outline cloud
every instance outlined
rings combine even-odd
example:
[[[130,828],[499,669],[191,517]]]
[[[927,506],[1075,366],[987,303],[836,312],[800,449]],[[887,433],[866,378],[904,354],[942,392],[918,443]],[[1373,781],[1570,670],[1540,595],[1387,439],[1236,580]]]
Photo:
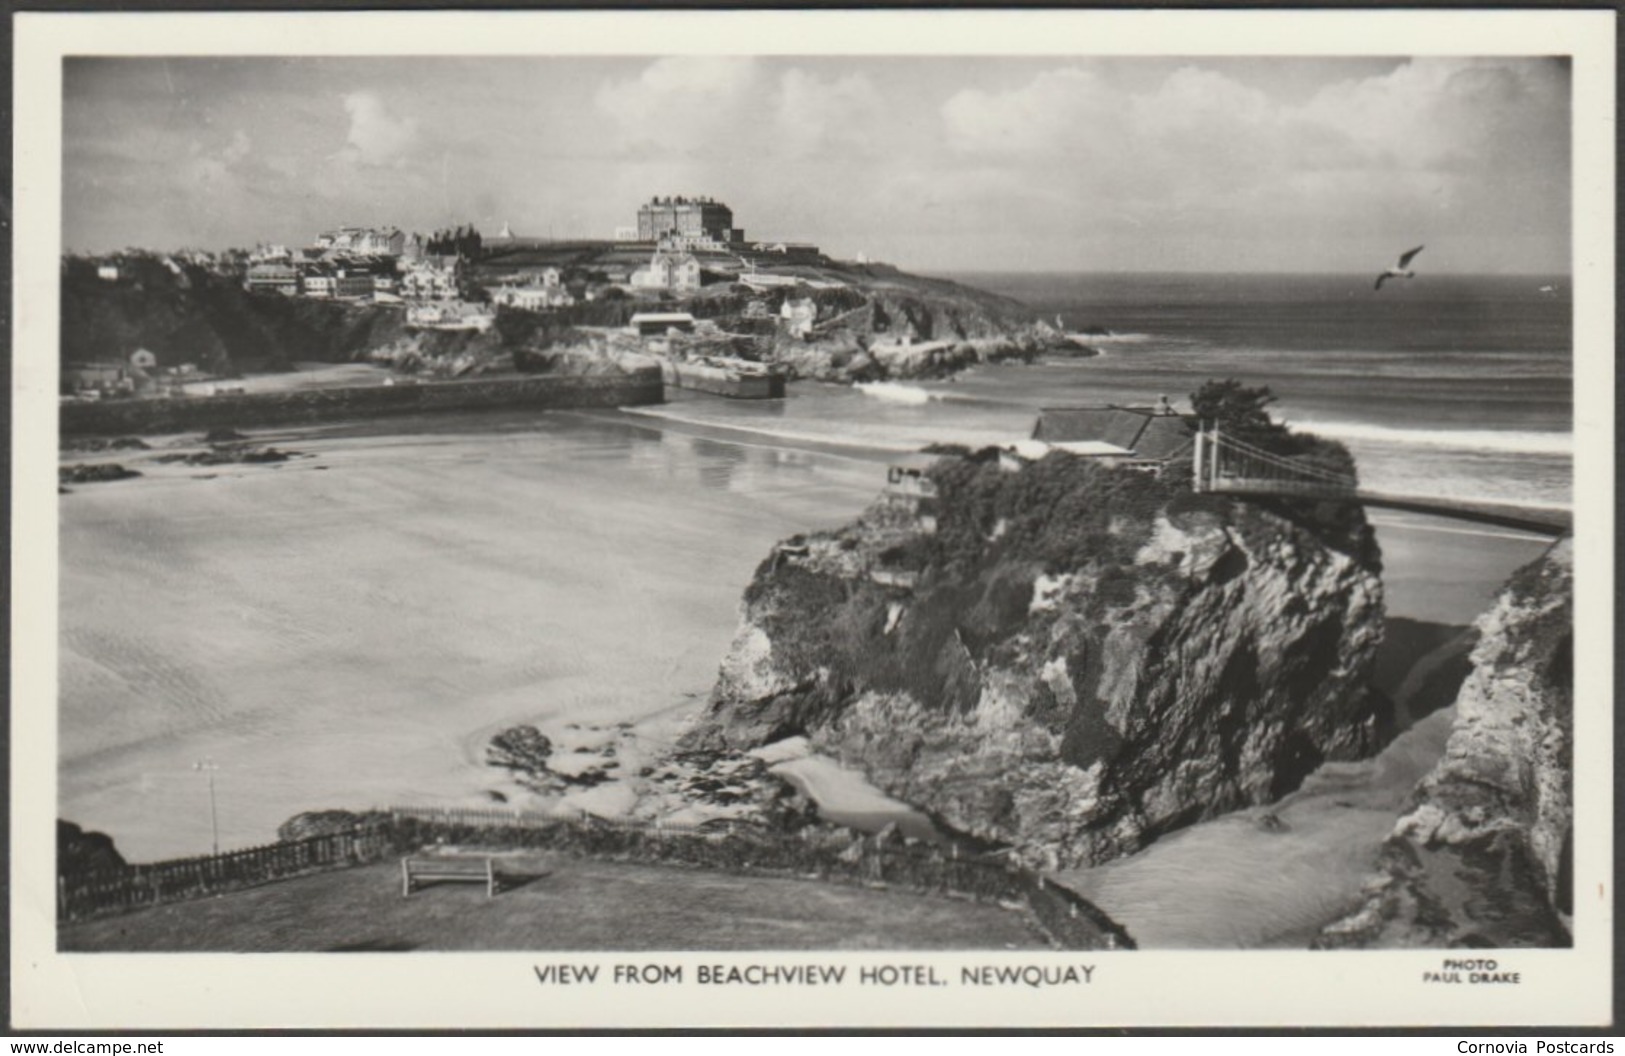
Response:
[[[1562,230],[1567,202],[1568,82],[1563,63],[1520,59],[1416,59],[1380,75],[1330,82],[1304,101],[1281,101],[1239,79],[1192,63],[1152,83],[1126,88],[1085,65],[1041,71],[1024,84],[1002,91],[960,90],[939,109],[945,140],[963,165],[998,166],[1027,174],[1035,198],[1062,188],[1071,191],[1070,220],[1079,225],[1102,220],[1112,208],[1158,213],[1169,230],[1224,229],[1289,222],[1320,231],[1354,232],[1377,222],[1470,233],[1517,225]]]
[[[775,145],[778,151],[792,157],[805,157],[824,151],[838,150],[849,156],[854,152],[871,152],[884,145],[875,142],[874,132],[883,108],[880,96],[870,80],[862,74],[853,74],[834,80],[822,79],[799,68],[791,68],[781,75],[774,119]]]
[[[637,77],[605,83],[596,94],[595,105],[614,123],[623,147],[653,147],[675,151],[716,150],[726,148],[730,134],[750,126],[741,111],[760,101],[760,75],[757,62],[752,58],[683,56],[663,58],[651,63]]]
[[[228,164],[235,164],[247,158],[252,148],[251,138],[243,130],[238,129],[234,134],[231,142],[224,149],[221,154],[222,160]]]
[[[191,141],[187,148],[187,157],[178,169],[186,183],[196,187],[200,193],[215,195],[233,193],[238,190],[245,177],[253,174],[259,168],[251,162],[252,141],[245,131],[238,129],[234,133],[231,140],[218,148],[210,149],[198,140]]]
[[[346,159],[366,166],[385,167],[399,164],[418,139],[417,122],[410,118],[395,118],[377,94],[369,91],[357,91],[344,96],[343,104],[350,120],[346,147],[343,153]]]
[[[1097,74],[1087,69],[1075,67],[1041,72],[1024,87],[1000,93],[967,89],[956,94],[943,103],[942,114],[949,146],[964,153],[1037,155],[1067,153],[1070,146],[1120,132],[1123,100],[1108,88]]]

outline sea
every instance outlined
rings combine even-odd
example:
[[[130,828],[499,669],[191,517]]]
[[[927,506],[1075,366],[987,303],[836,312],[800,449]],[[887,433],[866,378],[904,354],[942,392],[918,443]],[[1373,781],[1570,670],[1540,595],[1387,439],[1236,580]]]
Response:
[[[134,862],[268,843],[291,814],[334,807],[523,805],[523,790],[484,762],[492,733],[522,722],[584,750],[630,730],[652,754],[703,707],[738,624],[740,594],[777,539],[850,521],[882,488],[888,459],[928,443],[1003,444],[1029,435],[1043,406],[1183,402],[1210,377],[1270,386],[1282,418],[1347,443],[1368,488],[1559,507],[1572,501],[1573,312],[1565,278],[1419,278],[1373,291],[1365,277],[1003,275],[951,277],[1025,302],[1099,348],[1101,355],[980,366],[951,379],[851,387],[799,381],[783,401],[738,401],[678,392],[667,405],[620,410],[435,415],[249,432],[302,456],[280,466],[188,467],[120,451],[143,477],[77,488],[60,497],[59,816],[110,835]],[[1453,625],[1471,621],[1511,570],[1541,553],[1545,538],[1375,510],[1389,613]],[[1164,915],[1167,903],[1146,895],[1155,879],[1231,871],[1239,889],[1260,882],[1250,843],[1193,834],[1176,865],[1124,868],[1101,891],[1128,889],[1121,911]],[[1274,925],[1213,937],[1199,927],[1216,915],[1185,899],[1167,943],[1257,943]],[[1373,801],[1402,798],[1417,769],[1375,768],[1387,783]],[[1298,886],[1322,901],[1332,889],[1320,875]],[[151,437],[155,456],[192,438]],[[1212,843],[1234,850],[1224,862],[1203,856]],[[1338,877],[1358,886],[1358,860]],[[1373,814],[1368,844],[1386,823]]]
[[[1439,277],[1387,283],[1379,292],[1365,276],[966,274],[951,278],[1022,301],[1099,351],[1097,357],[1051,356],[1031,366],[999,365],[978,368],[944,381],[816,389],[769,408],[742,403],[686,403],[647,412],[676,420],[744,428],[792,439],[912,449],[933,441],[993,444],[1028,435],[1040,407],[1101,404],[1154,405],[1162,396],[1181,407],[1206,380],[1232,378],[1274,392],[1274,414],[1296,427],[1343,441],[1356,456],[1363,486],[1386,494],[1477,499],[1537,507],[1566,507],[1572,500],[1574,314],[1568,280],[1561,277]]]

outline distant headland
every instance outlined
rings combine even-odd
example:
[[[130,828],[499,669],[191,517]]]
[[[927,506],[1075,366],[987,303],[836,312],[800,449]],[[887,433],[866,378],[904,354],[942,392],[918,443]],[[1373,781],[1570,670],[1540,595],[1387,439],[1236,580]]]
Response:
[[[369,363],[382,368],[374,384],[401,374],[427,381],[544,373],[614,373],[653,357],[677,363],[759,364],[783,377],[845,382],[944,376],[976,363],[1053,354],[1093,355],[1085,334],[1067,335],[1016,300],[866,259],[835,260],[807,242],[747,239],[727,205],[709,198],[655,197],[638,208],[636,221],[603,240],[525,238],[507,228],[488,238],[469,224],[424,235],[389,227],[342,226],[319,233],[305,248],[263,243],[249,249],[162,252],[132,249],[102,256],[66,256],[62,262],[61,395],[69,402],[238,395],[232,382],[246,375],[295,371],[297,364]]]

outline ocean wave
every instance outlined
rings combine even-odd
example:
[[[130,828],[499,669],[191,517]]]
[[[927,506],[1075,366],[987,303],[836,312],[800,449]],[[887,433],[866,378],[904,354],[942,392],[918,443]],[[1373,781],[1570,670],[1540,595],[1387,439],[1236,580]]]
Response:
[[[1419,502],[1444,501],[1504,508],[1509,512],[1541,512],[1560,511],[1573,513],[1572,502],[1550,500],[1518,495],[1485,493],[1483,489],[1465,488],[1444,483],[1438,488],[1423,490],[1404,486],[1392,487],[1362,481],[1362,490],[1378,493],[1387,499],[1412,500]]]
[[[918,386],[907,385],[895,382],[884,381],[868,383],[860,382],[854,384],[854,389],[866,396],[894,403],[913,405],[922,405],[941,398],[941,394],[936,394]]]
[[[1517,430],[1399,428],[1359,422],[1306,420],[1291,421],[1294,427],[1335,439],[1459,450],[1566,456],[1573,455],[1573,437],[1571,433]]]
[[[1110,344],[1128,344],[1149,342],[1157,339],[1155,335],[1144,333],[1122,333],[1110,332],[1099,334],[1084,332],[1067,332],[1066,335],[1069,339],[1089,345]]]

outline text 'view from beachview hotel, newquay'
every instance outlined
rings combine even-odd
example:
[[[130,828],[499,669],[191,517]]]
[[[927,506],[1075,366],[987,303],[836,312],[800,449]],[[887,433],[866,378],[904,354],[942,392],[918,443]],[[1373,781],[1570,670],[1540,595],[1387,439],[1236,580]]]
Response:
[[[1570,946],[1574,924],[1569,62],[1535,58],[70,58],[65,66],[61,359],[58,943],[71,951],[1427,948]]]

